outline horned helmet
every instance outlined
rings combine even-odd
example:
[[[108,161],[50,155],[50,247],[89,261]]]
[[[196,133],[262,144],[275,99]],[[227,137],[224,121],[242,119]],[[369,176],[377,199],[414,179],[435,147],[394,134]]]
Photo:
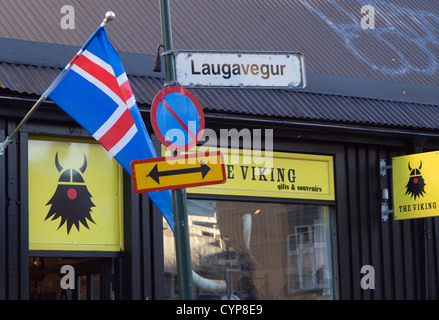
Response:
[[[87,188],[83,175],[87,167],[87,157],[84,155],[83,163],[78,170],[71,168],[64,169],[59,160],[57,151],[55,158],[55,165],[60,174],[58,185],[54,194],[46,205],[52,205],[45,219],[46,220],[51,217],[54,220],[61,218],[59,229],[67,222],[67,234],[69,234],[73,225],[75,225],[78,231],[80,231],[80,223],[88,229],[89,229],[87,221],[88,220],[95,224],[91,216],[91,208],[95,206],[91,200],[92,196]]]
[[[408,162],[408,168],[410,171],[410,175],[409,180],[406,186],[407,189],[405,195],[409,194],[412,199],[413,196],[415,201],[417,197],[419,197],[424,196],[425,190],[425,182],[421,173],[422,164],[421,160],[420,163],[419,167],[412,168],[410,164],[410,162]]]

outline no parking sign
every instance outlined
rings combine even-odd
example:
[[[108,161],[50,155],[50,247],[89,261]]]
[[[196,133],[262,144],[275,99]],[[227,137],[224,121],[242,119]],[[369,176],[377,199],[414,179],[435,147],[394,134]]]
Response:
[[[135,160],[131,162],[131,168],[134,190],[138,193],[150,192],[162,190],[175,189],[224,183],[226,181],[224,160],[221,152],[207,155],[203,154],[185,154],[173,156],[171,163],[166,157]],[[151,121],[154,131],[161,142],[169,149],[175,151],[187,151],[195,146],[202,137],[204,128],[204,114],[200,104],[194,95],[186,89],[176,86],[171,86],[160,91],[153,100],[151,108]]]
[[[172,86],[164,89],[159,92],[154,99],[151,108],[151,121],[153,129],[160,141],[168,148],[174,151],[186,151],[196,146],[203,134],[204,126],[204,114],[201,106],[197,99],[191,92],[184,88],[176,86]]]

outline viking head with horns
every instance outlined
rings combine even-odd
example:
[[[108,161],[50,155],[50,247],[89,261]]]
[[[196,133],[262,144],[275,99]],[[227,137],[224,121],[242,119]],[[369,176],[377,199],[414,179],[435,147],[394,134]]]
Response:
[[[412,168],[409,161],[408,166],[408,167],[410,171],[410,175],[409,180],[406,186],[406,196],[408,193],[412,199],[413,196],[415,201],[418,196],[419,198],[424,195],[425,191],[425,182],[421,174],[422,162],[421,160],[418,168]]]
[[[73,225],[75,225],[78,231],[80,230],[79,222],[89,230],[89,227],[87,221],[88,220],[95,224],[91,216],[91,208],[95,206],[91,200],[92,196],[88,190],[82,175],[85,171],[87,167],[87,159],[85,155],[83,163],[79,170],[68,168],[70,169],[64,169],[58,160],[58,152],[55,157],[55,163],[56,167],[60,173],[57,189],[52,197],[46,205],[52,205],[45,219],[46,220],[52,217],[52,220],[61,219],[58,229],[62,227],[67,221],[67,234],[69,234]]]

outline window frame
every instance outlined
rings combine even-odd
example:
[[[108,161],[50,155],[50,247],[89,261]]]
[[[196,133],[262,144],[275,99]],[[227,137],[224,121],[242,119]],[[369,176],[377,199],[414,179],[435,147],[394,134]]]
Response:
[[[336,200],[320,200],[298,199],[285,198],[263,197],[241,196],[207,194],[187,193],[187,199],[194,200],[230,201],[245,202],[274,203],[291,204],[308,205],[323,206],[327,207],[327,213],[329,217],[329,232],[328,237],[330,242],[330,246],[331,272],[332,270],[331,278],[332,300],[337,300],[339,297],[338,275],[338,264],[337,243],[336,220]]]

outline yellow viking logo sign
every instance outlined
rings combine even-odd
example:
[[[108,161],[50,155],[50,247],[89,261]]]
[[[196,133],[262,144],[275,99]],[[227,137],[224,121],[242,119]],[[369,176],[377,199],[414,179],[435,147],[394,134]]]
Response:
[[[392,158],[393,202],[394,219],[396,220],[419,218],[435,216],[439,215],[439,151],[428,152],[396,157]]]
[[[409,180],[406,186],[406,195],[410,195],[411,199],[413,197],[415,201],[417,197],[419,197],[424,196],[425,190],[425,182],[421,174],[422,162],[421,160],[419,167],[415,168],[412,168],[409,160],[408,167],[410,171],[410,175]]]
[[[123,247],[123,169],[117,162],[100,144],[83,140],[69,141],[61,139],[45,140],[41,138],[29,139],[29,192],[29,250],[120,251]]]

